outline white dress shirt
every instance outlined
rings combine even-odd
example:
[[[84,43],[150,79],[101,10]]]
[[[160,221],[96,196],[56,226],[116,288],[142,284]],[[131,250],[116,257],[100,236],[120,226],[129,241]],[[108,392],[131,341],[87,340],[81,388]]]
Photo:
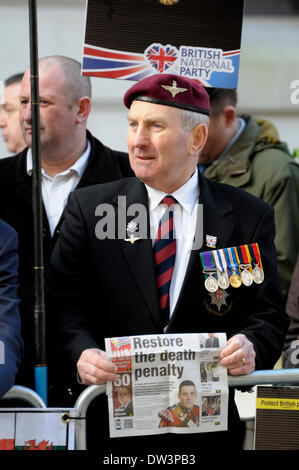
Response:
[[[190,179],[182,186],[171,194],[179,203],[175,205],[174,212],[174,226],[176,242],[176,255],[174,269],[170,289],[170,315],[172,314],[178,299],[185,276],[193,243],[195,233],[197,214],[197,206],[199,194],[198,172],[196,171]],[[153,245],[155,240],[160,220],[166,209],[165,205],[161,203],[162,199],[168,194],[146,185],[149,200],[150,222],[150,233]]]
[[[59,221],[67,201],[69,195],[76,187],[87,166],[90,150],[90,142],[88,141],[86,150],[80,158],[68,169],[52,177],[46,173],[46,172],[43,168],[41,169],[42,181],[42,196],[44,205],[47,215],[52,236]],[[29,148],[27,154],[27,174],[32,175],[33,170],[32,153],[31,148]]]

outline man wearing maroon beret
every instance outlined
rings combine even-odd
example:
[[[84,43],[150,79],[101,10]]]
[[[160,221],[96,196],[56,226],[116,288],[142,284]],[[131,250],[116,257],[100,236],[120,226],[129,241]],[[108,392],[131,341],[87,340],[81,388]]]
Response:
[[[210,182],[200,175],[197,168],[198,156],[206,141],[208,132],[209,98],[204,88],[193,80],[175,75],[156,74],[134,84],[125,94],[124,103],[129,110],[127,140],[131,166],[137,176],[112,183],[77,190],[70,196],[60,237],[52,256],[48,280],[49,314],[56,318],[58,345],[74,380],[77,374],[84,385],[100,384],[117,379],[115,366],[105,359],[104,338],[143,334],[225,332],[228,338],[227,346],[222,350],[220,363],[233,375],[247,374],[256,369],[270,369],[280,356],[289,319],[283,310],[273,241],[274,235],[273,209],[260,200],[231,186]],[[95,442],[109,449],[113,446],[120,452],[131,447],[150,453],[160,448],[172,451],[189,448],[200,452],[209,448],[232,450],[242,448],[242,435],[232,389],[229,401],[228,430],[223,432],[138,437],[109,439],[108,423],[104,417],[106,404],[98,398],[104,408],[97,428],[90,424],[87,428],[90,446]],[[226,291],[226,297],[219,308],[206,288],[200,254],[204,251],[258,243],[263,263],[265,278],[263,283],[237,289],[231,286]],[[163,240],[163,229],[168,235]]]

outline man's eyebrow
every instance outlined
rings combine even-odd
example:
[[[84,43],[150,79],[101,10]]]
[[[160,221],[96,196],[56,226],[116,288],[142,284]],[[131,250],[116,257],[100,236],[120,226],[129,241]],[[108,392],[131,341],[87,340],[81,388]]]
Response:
[[[147,123],[156,122],[167,122],[167,118],[163,117],[165,116],[154,115],[153,116],[146,118],[143,121]],[[128,115],[128,119],[130,122],[130,120],[134,121],[138,118],[131,115]]]
[[[39,95],[39,100],[45,99],[44,100],[50,101],[54,100],[55,96],[53,95],[45,95],[41,93]],[[30,100],[31,96],[30,94],[20,94],[19,96],[19,100],[26,99]]]

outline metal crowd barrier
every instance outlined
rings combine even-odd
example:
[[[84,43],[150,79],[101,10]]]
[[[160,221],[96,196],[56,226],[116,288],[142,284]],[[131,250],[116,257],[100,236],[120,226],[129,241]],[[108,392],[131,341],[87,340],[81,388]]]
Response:
[[[36,408],[46,408],[46,405],[42,399],[36,392],[29,388],[22,386],[14,385],[0,400],[16,399],[24,401]]]
[[[275,369],[273,370],[267,370],[255,371],[248,375],[236,376],[228,376],[228,383],[229,387],[238,387],[247,386],[252,387],[256,385],[294,385],[299,384],[299,369]],[[75,427],[76,443],[75,450],[86,450],[86,413],[89,406],[93,399],[106,391],[106,385],[91,385],[81,393],[76,402],[75,407],[75,412],[76,422]]]

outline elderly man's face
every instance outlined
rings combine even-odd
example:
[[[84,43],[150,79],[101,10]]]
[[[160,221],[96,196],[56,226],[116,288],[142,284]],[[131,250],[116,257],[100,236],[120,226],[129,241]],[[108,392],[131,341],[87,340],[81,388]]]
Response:
[[[7,86],[4,92],[3,98],[1,106],[0,122],[0,126],[2,130],[2,136],[6,144],[7,150],[12,153],[18,153],[25,147],[25,143],[23,139],[22,132],[19,120],[19,95],[21,86],[20,82],[18,82]]]
[[[131,167],[140,180],[152,187],[168,193],[172,192],[185,183],[190,177],[195,170],[197,162],[197,155],[194,149],[194,133],[184,130],[181,125],[180,118],[180,112],[177,108],[135,100],[131,106],[128,117],[129,126],[127,140]]]
[[[180,404],[185,408],[190,409],[193,407],[197,394],[195,387],[191,385],[185,385],[187,386],[182,386],[178,396],[180,401]]]
[[[49,66],[40,66],[39,73],[40,116],[40,140],[41,150],[49,147],[59,149],[59,147],[67,142],[71,139],[75,128],[76,118],[75,105],[71,106],[69,102],[69,95],[60,66],[56,63]],[[31,86],[30,83],[30,72],[28,69],[23,78],[20,96],[20,101],[21,105],[20,112],[20,118],[24,139],[30,147],[32,143],[32,123],[30,99]]]

